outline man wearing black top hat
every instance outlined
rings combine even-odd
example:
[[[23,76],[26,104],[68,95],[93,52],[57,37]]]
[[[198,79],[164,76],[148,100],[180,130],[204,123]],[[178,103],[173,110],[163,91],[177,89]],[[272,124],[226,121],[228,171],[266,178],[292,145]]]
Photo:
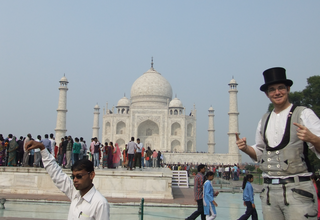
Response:
[[[267,70],[263,72],[265,83],[260,88],[266,95],[274,105],[274,110],[264,115],[259,122],[256,133],[255,144],[251,146],[247,145],[245,137],[240,139],[236,134],[238,148],[260,164],[260,168],[263,172],[264,183],[262,192],[260,196],[261,198],[264,220],[286,220],[317,219],[317,197],[315,189],[310,179],[311,174],[312,174],[308,159],[308,147],[320,158],[320,120],[311,109],[304,107],[292,105],[289,101],[288,96],[293,82],[286,78],[286,72],[284,68],[276,67]]]

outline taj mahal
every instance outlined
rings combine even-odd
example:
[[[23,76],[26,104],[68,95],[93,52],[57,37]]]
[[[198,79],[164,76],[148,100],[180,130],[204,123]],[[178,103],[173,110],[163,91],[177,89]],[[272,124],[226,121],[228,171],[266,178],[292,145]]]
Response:
[[[229,84],[229,130],[228,134],[229,142],[229,150],[227,154],[219,154],[215,153],[215,145],[214,110],[211,106],[208,111],[208,153],[196,153],[196,138],[197,112],[195,106],[188,115],[182,103],[177,97],[173,98],[172,89],[170,84],[153,66],[153,60],[150,69],[144,73],[132,84],[130,98],[122,97],[118,102],[116,108],[109,109],[107,103],[102,115],[102,137],[99,139],[100,128],[99,124],[100,108],[97,104],[94,108],[93,129],[92,137],[96,137],[103,142],[111,142],[118,143],[120,149],[124,149],[125,145],[129,141],[131,137],[139,138],[146,148],[149,147],[153,150],[161,151],[164,157],[163,163],[194,163],[217,164],[232,164],[241,162],[241,156],[235,142],[235,135],[238,131],[237,90],[237,83],[233,78]],[[59,102],[57,113],[56,140],[59,140],[66,135],[66,115],[67,111],[66,106],[68,79],[64,76],[60,81],[60,88]]]

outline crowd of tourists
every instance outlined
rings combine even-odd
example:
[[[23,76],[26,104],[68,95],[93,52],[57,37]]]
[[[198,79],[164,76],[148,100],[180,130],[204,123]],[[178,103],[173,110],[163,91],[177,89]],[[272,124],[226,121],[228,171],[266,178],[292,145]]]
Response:
[[[121,166],[131,170],[139,167],[140,169],[148,167],[163,167],[163,156],[160,151],[153,150],[148,146],[145,150],[144,146],[138,138],[136,143],[133,137],[129,143],[125,145],[125,149],[120,149],[118,143],[108,142],[101,144],[97,138],[92,138],[90,143],[88,146],[82,137],[75,137],[73,140],[72,136],[66,136],[60,140],[60,144],[57,145],[53,134],[45,134],[43,139],[41,135],[39,135],[34,139],[30,133],[25,137],[22,136],[18,139],[10,133],[5,139],[1,133],[0,136],[0,166],[12,166],[35,167],[43,167],[40,151],[39,149],[26,150],[26,143],[32,140],[42,143],[49,152],[49,153],[53,155],[59,165],[63,168],[70,169],[73,164],[79,160],[84,159],[88,159],[94,163],[94,167],[98,169],[103,168],[115,169]]]

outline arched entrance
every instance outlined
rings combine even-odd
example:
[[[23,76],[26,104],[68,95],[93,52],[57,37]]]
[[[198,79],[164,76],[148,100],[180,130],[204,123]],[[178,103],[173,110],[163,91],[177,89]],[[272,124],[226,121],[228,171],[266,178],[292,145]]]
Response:
[[[159,129],[158,125],[154,122],[150,120],[147,120],[143,122],[138,126],[138,130],[137,134],[138,134],[137,138],[140,138],[140,140],[144,145],[146,149],[148,146],[153,150],[161,150],[160,147]]]

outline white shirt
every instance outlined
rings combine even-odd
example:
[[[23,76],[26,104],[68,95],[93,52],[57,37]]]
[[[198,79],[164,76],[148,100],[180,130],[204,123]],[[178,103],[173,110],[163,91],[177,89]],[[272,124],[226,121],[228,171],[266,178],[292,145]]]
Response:
[[[273,110],[270,116],[266,131],[266,137],[268,141],[269,146],[273,148],[279,145],[282,140],[285,130],[288,115],[291,109],[292,103],[289,107],[277,114]],[[312,133],[319,137],[320,137],[320,120],[311,109],[306,108],[302,111],[300,116],[301,124],[308,128]],[[261,133],[261,120],[260,120],[257,128],[255,138],[256,144],[252,146],[256,153],[257,158],[258,162],[261,159],[262,153],[259,149],[265,149],[266,146],[263,140]],[[312,144],[308,142],[309,148],[315,153],[318,158],[320,158],[320,153],[316,150]],[[272,178],[272,177],[264,173],[262,176]],[[284,178],[291,177],[292,176],[287,176]]]
[[[79,191],[74,188],[73,182],[70,177],[65,174],[60,167],[56,162],[53,156],[45,149],[41,151],[42,159],[44,166],[54,183],[71,201],[70,207],[69,209],[68,220],[76,219],[99,220],[103,219],[108,220],[110,219],[110,207],[106,199],[100,192],[96,190],[94,185],[82,198]]]
[[[52,152],[51,153],[54,157],[54,151],[56,143],[55,140],[50,138],[49,141],[50,139],[51,145],[51,150]]]
[[[40,149],[38,148],[33,150],[35,151],[33,152],[40,152]],[[37,142],[42,142],[38,139],[34,140]]]
[[[141,153],[142,151],[143,145],[144,144],[140,142],[140,143],[136,145],[138,146],[136,150],[137,153]],[[139,148],[140,148],[140,149],[139,150]]]

